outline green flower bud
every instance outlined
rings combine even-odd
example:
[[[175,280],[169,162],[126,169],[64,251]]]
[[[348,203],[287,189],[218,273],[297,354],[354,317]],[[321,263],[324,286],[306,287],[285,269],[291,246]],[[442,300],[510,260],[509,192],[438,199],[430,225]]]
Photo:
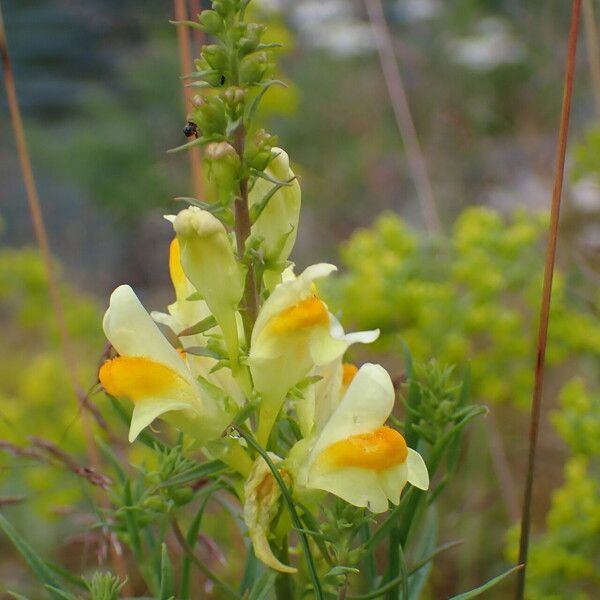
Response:
[[[222,32],[224,28],[224,22],[222,18],[216,11],[212,10],[205,10],[200,13],[198,19],[200,24],[205,32],[214,35],[216,35]]]
[[[204,73],[203,78],[210,86],[214,87],[218,87],[222,85],[224,74],[220,71],[213,69],[203,57],[194,60],[195,69]]]
[[[283,186],[270,198],[252,227],[252,235],[263,239],[262,246],[266,262],[276,271],[280,271],[287,260],[295,243],[301,203],[301,193],[298,181],[294,179],[289,185]],[[295,176],[290,168],[288,155],[282,150],[278,148],[273,148],[269,165],[265,172],[273,178],[282,181],[287,181]],[[249,202],[251,207],[258,206],[273,188],[274,184],[263,179],[257,179],[249,195]]]
[[[213,0],[212,8],[216,12],[223,17],[227,16],[231,13],[235,11],[236,8],[234,0]]]
[[[240,63],[239,70],[239,79],[241,85],[251,85],[260,82],[264,76],[269,66],[267,54],[264,52],[260,52],[244,57]]]
[[[176,505],[181,506],[186,504],[192,500],[194,492],[191,486],[186,486],[172,490],[171,490],[169,495]]]
[[[229,107],[234,108],[238,106],[244,102],[246,98],[246,90],[239,87],[233,86],[228,88],[219,95],[223,100]]]
[[[221,142],[217,143],[212,143],[207,146],[205,152],[205,159],[209,164],[209,176],[215,180],[219,203],[225,206],[229,205],[232,201],[238,188],[238,184],[241,164],[240,158],[234,148],[228,142]]]
[[[227,118],[225,105],[220,98],[213,96],[201,96],[195,99],[195,109],[190,113],[190,118],[198,127],[203,135],[224,134],[227,126]]]
[[[236,315],[236,311],[243,294],[244,287],[242,271],[235,258],[231,242],[223,224],[209,212],[195,207],[191,207],[181,211],[175,218],[174,229],[179,243],[181,264],[185,274],[203,298],[221,328],[233,370],[237,371],[238,363],[239,346]]]
[[[272,154],[270,150],[266,150],[262,151],[258,151],[248,158],[248,162],[249,166],[259,171],[263,171],[266,169],[272,158]]]
[[[216,44],[211,44],[203,47],[201,54],[201,56],[211,68],[220,72],[226,71],[228,67],[228,57],[223,47]]]
[[[166,509],[166,504],[165,500],[162,496],[158,495],[154,495],[144,500],[143,505],[142,503],[143,508],[156,512],[162,512]]]
[[[240,38],[238,44],[239,51],[241,55],[245,55],[255,51],[259,44],[262,36],[267,28],[264,25],[255,23],[247,23],[245,34]]]

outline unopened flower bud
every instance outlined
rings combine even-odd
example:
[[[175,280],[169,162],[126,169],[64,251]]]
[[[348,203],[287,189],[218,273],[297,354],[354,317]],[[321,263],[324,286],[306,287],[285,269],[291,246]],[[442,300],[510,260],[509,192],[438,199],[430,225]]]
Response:
[[[295,242],[300,211],[301,199],[301,193],[298,181],[294,179],[288,185],[284,185],[270,198],[252,227],[252,234],[263,239],[262,246],[267,264],[278,271],[282,269],[290,254]],[[293,178],[294,174],[289,165],[289,158],[286,152],[278,148],[273,148],[269,157],[270,162],[265,172],[272,178],[286,183]],[[251,191],[249,198],[250,206],[258,206],[273,188],[274,184],[263,179],[257,179]]]
[[[264,52],[258,52],[244,57],[241,62],[239,68],[239,77],[241,85],[251,85],[260,82],[264,76],[269,65],[267,54]]]
[[[215,44],[203,46],[201,55],[211,68],[221,72],[226,71],[228,67],[228,61],[226,52],[222,46]]]
[[[216,35],[223,31],[224,26],[224,22],[222,18],[216,11],[212,10],[205,10],[200,13],[198,19],[200,24],[205,32],[214,35]]]
[[[248,54],[256,50],[263,34],[266,28],[264,25],[255,23],[247,23],[245,34],[239,39],[238,47],[241,54]]]
[[[195,207],[191,207],[181,211],[175,218],[174,229],[179,243],[181,263],[185,274],[205,301],[222,330],[233,368],[237,368],[238,344],[237,326],[235,313],[243,293],[243,277],[239,266],[235,259],[231,243],[223,224],[209,212]]]
[[[213,0],[212,6],[213,10],[223,17],[227,16],[235,9],[234,0]]]
[[[188,486],[183,487],[171,490],[170,495],[171,499],[179,506],[185,505],[191,501],[194,495],[194,491],[192,487]]]
[[[198,127],[202,131],[203,135],[222,134],[225,132],[227,124],[227,118],[225,106],[223,102],[220,98],[212,96],[199,96],[195,103],[195,109],[190,113],[190,118]]]
[[[218,202],[224,206],[229,205],[233,199],[238,186],[241,162],[239,156],[233,147],[227,142],[217,142],[207,145],[205,152],[205,158],[209,165],[209,177],[214,180],[215,184]]]

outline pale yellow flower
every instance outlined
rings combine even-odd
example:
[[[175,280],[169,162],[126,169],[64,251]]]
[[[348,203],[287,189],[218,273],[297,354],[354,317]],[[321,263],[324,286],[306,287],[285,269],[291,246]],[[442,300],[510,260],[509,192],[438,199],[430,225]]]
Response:
[[[354,505],[367,508],[373,512],[383,512],[388,509],[388,501],[398,505],[402,491],[407,482],[421,489],[427,489],[429,485],[427,469],[421,457],[415,450],[408,448],[402,434],[385,424],[394,406],[395,393],[388,373],[379,365],[365,364],[358,371],[350,383],[343,397],[323,427],[310,442],[303,441],[302,447],[307,454],[305,462],[299,469],[298,482],[301,486],[328,491]]]
[[[310,373],[313,368],[329,364],[341,357],[349,345],[357,341],[373,341],[379,332],[363,332],[346,335],[335,319],[330,314],[324,302],[316,295],[314,280],[327,276],[337,268],[333,265],[317,264],[309,267],[296,278],[287,280],[277,285],[260,310],[252,335],[249,356],[249,363],[255,387],[262,399],[259,418],[258,439],[262,445],[266,445],[272,427],[288,391]]]
[[[168,342],[129,286],[122,285],[113,292],[103,323],[105,334],[120,356],[103,363],[98,377],[105,390],[114,396],[130,398],[134,405],[128,440],[133,441],[145,427],[149,426],[156,418],[161,417],[195,438],[204,442],[218,439],[231,420],[233,407],[227,406],[226,393],[213,394],[210,389],[203,389],[188,366],[186,358]]]

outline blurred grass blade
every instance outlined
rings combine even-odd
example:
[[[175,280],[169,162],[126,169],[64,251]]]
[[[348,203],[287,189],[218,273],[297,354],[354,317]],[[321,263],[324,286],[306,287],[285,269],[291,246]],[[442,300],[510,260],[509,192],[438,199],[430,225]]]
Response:
[[[206,496],[202,502],[189,528],[186,536],[186,540],[190,548],[193,550],[195,546],[198,537],[205,508],[210,496]],[[190,556],[186,553],[183,558],[182,562],[181,573],[180,596],[182,600],[187,600],[189,597],[189,582],[192,562]]]
[[[30,567],[37,577],[46,585],[57,589],[55,590],[49,589],[50,596],[58,600],[63,600],[63,597],[58,594],[56,590],[61,590],[61,588],[54,578],[52,572],[44,562],[33,550],[20,534],[18,533],[4,516],[0,514],[0,528],[27,562]]]
[[[495,586],[513,573],[521,569],[523,565],[518,565],[514,567],[490,580],[481,586],[470,591],[462,593],[451,598],[448,600],[469,600],[478,596]]]
[[[267,571],[256,581],[249,594],[246,600],[266,600],[269,596],[270,592],[273,588],[278,574],[272,570]]]
[[[407,395],[405,400],[406,408],[406,413],[404,435],[407,445],[412,448],[416,448],[418,441],[418,434],[414,428],[414,419],[416,414],[418,414],[418,406],[420,402],[420,390],[414,374],[414,370],[412,356],[405,342],[401,340],[402,351],[404,358],[404,365],[406,378],[409,386]]]
[[[174,596],[174,585],[173,570],[167,547],[164,542],[161,546],[161,570],[160,593],[160,600],[168,600]]]
[[[431,506],[428,510],[425,519],[425,526],[421,536],[420,546],[416,557],[419,563],[426,559],[426,562],[416,569],[408,579],[408,600],[419,600],[428,577],[433,565],[431,558],[426,558],[433,555],[438,537],[438,514],[435,506]]]

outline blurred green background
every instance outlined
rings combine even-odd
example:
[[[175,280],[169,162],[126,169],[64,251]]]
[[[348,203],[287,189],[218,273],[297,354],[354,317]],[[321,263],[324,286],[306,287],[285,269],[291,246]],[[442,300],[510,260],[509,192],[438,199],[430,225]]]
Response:
[[[543,254],[561,96],[570,6],[565,2],[498,0],[384,0],[386,15],[443,226],[443,235],[427,235],[364,4],[353,0],[254,0],[255,10],[270,22],[271,38],[285,43],[280,55],[283,78],[293,85],[268,97],[262,119],[290,155],[303,190],[303,212],[294,259],[300,268],[318,260],[340,263],[342,274],[325,292],[333,309],[340,312],[348,327],[381,327],[382,341],[351,358],[382,360],[394,376],[402,375],[401,338],[419,360],[472,365],[475,399],[491,406],[491,416],[473,426],[460,475],[444,497],[441,542],[464,537],[465,543],[437,561],[427,597],[445,598],[499,573],[507,559],[514,560],[516,516],[521,500]],[[180,71],[172,2],[123,0],[22,0],[2,4],[19,97],[52,249],[60,268],[69,327],[78,348],[80,379],[91,387],[104,344],[99,320],[110,292],[119,283],[131,283],[150,310],[170,301],[166,260],[171,231],[161,214],[178,210],[174,197],[191,195],[187,156],[165,152],[184,141]],[[600,90],[595,89],[589,19],[581,32],[559,249],[559,264],[550,331],[549,358],[535,500],[535,530],[528,598],[591,600],[600,587],[599,381],[600,309]],[[28,435],[39,435],[77,453],[83,449],[83,434],[60,354],[41,263],[36,251],[4,95],[0,93],[0,439],[26,445]],[[46,553],[71,566],[93,562],[93,554],[80,535],[90,515],[81,482],[59,470],[49,472],[3,452],[0,456],[0,497],[24,495],[28,500],[4,510]],[[30,575],[1,539],[0,588],[23,589]],[[488,596],[506,598],[508,586]],[[600,18],[600,2],[589,2],[596,14]]]

